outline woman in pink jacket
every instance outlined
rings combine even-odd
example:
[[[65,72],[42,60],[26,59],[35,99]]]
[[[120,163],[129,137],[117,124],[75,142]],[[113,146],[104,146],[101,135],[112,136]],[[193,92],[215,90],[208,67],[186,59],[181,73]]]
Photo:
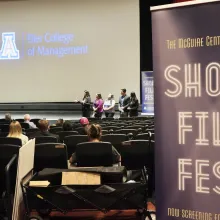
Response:
[[[100,93],[99,93],[97,94],[96,95],[96,99],[93,104],[94,117],[97,118],[101,119],[103,112],[103,106],[104,102]]]

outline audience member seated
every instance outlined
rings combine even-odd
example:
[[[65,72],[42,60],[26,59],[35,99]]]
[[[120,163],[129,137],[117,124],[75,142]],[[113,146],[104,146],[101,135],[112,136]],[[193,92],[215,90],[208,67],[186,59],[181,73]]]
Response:
[[[57,120],[55,125],[58,127],[63,127],[64,121],[63,119],[59,119]]]
[[[73,126],[71,122],[72,121],[65,121],[62,126],[63,127],[63,131],[72,131],[73,130]]]
[[[49,123],[48,121],[43,119],[44,120],[39,120],[38,125],[39,131],[36,132],[31,135],[31,139],[36,138],[34,137],[48,136],[52,136],[57,138],[58,142],[60,141],[59,138],[59,136],[55,134],[50,133],[49,130]]]
[[[83,129],[82,130],[81,129],[79,133],[82,135],[87,135],[88,128],[89,124],[89,120],[85,117],[83,117],[80,119],[80,123]]]
[[[25,114],[24,117],[24,122],[28,124],[29,124],[29,128],[32,129],[33,129],[37,128],[35,124],[29,120],[31,120],[31,118],[29,114]]]
[[[17,138],[21,139],[22,143],[22,145],[25,145],[28,141],[28,137],[22,134],[22,128],[19,122],[17,121],[12,121],[10,124],[9,129],[9,133],[7,137],[10,137]]]
[[[100,142],[101,137],[102,135],[102,131],[101,126],[96,124],[92,124],[92,125],[88,127],[88,132],[87,132],[89,139],[90,142]],[[121,161],[121,157],[117,150],[112,146],[112,150],[113,162],[115,164],[120,162]],[[77,163],[77,155],[74,153],[73,153],[71,158],[70,159],[70,163],[73,164]]]
[[[11,118],[11,114],[10,113],[6,113],[5,116],[5,122],[7,123],[11,123],[12,119]]]

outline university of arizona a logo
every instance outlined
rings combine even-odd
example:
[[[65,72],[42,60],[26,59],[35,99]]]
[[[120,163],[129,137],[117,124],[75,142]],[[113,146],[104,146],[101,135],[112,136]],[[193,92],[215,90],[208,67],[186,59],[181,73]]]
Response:
[[[13,32],[8,32],[6,33],[2,33],[2,46],[0,52],[0,60],[8,60],[19,59],[20,57],[19,51],[16,46],[15,39],[15,33]]]

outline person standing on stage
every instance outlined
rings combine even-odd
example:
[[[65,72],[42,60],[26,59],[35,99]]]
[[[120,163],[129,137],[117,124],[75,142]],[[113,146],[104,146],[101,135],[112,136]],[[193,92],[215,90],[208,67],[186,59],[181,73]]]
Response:
[[[107,101],[106,99],[104,103],[104,109],[103,107],[105,114],[106,118],[113,118],[115,113],[115,103],[114,96],[111,94],[109,94],[108,97]]]
[[[82,108],[82,116],[88,118],[90,117],[91,113],[91,109],[90,105],[91,103],[91,99],[89,91],[85,90],[84,92],[84,96],[82,102],[81,100]]]
[[[126,89],[121,89],[121,96],[119,98],[119,105],[120,117],[128,117],[128,112],[129,112],[127,108],[128,108],[130,102],[130,98],[131,97],[127,96],[126,91]]]
[[[129,112],[129,116],[131,117],[135,117],[138,116],[138,112],[139,102],[136,96],[135,92],[131,92],[130,96],[130,100],[128,108],[127,108]]]
[[[97,118],[101,119],[103,112],[103,105],[104,103],[102,97],[100,93],[96,94],[96,99],[93,104],[94,117]]]

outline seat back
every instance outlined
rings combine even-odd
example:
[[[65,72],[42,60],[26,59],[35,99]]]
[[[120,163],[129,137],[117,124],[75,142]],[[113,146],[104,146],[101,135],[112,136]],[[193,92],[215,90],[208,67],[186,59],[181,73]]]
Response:
[[[109,134],[109,131],[107,130],[102,130],[102,134],[104,135]]]
[[[134,135],[132,136],[136,136],[138,132],[136,129],[122,129],[118,131],[122,134],[126,134],[126,135],[131,133],[132,134]]]
[[[52,129],[51,127],[49,131],[54,134],[56,134],[61,131],[63,131],[63,128],[61,127],[52,127]]]
[[[24,122],[24,119],[16,119],[14,120],[20,122],[18,123]]]
[[[26,130],[30,128],[29,124],[24,122],[20,122],[22,128]]]
[[[121,154],[122,160],[121,164],[126,167],[127,170],[139,170],[144,168],[144,166],[145,166],[151,169],[153,165],[151,160],[152,152],[151,148],[150,141],[146,140],[131,140],[122,143]]]
[[[77,144],[76,150],[75,155],[76,153],[77,162],[77,166],[84,167],[104,166],[112,166],[113,164],[112,148],[112,144],[107,142],[85,142],[87,143],[83,143]]]
[[[113,121],[115,119],[113,117],[109,118],[108,117],[106,118],[106,117],[101,119],[104,121]]]
[[[59,135],[60,141],[63,142],[64,142],[64,138],[67,136],[76,135],[79,133],[76,131],[61,131],[56,133],[58,134],[56,135]]]
[[[9,132],[9,124],[0,124],[0,128],[1,132],[5,132],[3,133]]]
[[[76,127],[74,130],[78,132],[79,135],[86,135],[86,131],[84,127]]]
[[[29,120],[32,122],[38,127],[39,121],[42,119],[35,119],[37,118]]]
[[[22,143],[21,139],[12,137],[0,137],[0,144],[6,144],[13,145],[22,146]]]
[[[68,157],[69,158],[71,157],[72,153],[75,153],[77,144],[85,142],[88,142],[88,136],[86,135],[73,135],[69,136],[66,136],[64,139],[64,143],[65,143],[67,147]]]
[[[45,168],[55,168],[66,169],[68,168],[67,157],[67,149],[65,144],[49,143],[45,143],[47,144],[36,144],[35,147],[34,167],[34,171],[38,172]]]
[[[40,130],[37,128],[30,128],[26,130],[25,131],[27,136],[29,137],[34,136],[32,135],[38,131]]]
[[[39,144],[50,143],[58,143],[58,141],[56,137],[52,136],[39,136],[41,137],[36,137],[35,140],[35,144]]]
[[[127,141],[128,139],[128,137],[124,134],[108,134],[106,135],[102,135],[101,141],[102,140],[104,142],[110,142],[116,149],[120,154],[121,151],[121,146],[122,142]]]
[[[150,140],[155,141],[155,133],[150,133]]]
[[[7,144],[0,144],[0,183],[0,194],[2,197],[2,193],[4,190],[5,192],[7,188],[6,185],[6,167],[12,158],[16,155],[18,156],[19,152],[20,146]],[[17,169],[17,157],[12,166],[11,167],[9,175],[10,177],[10,181],[11,185],[7,187],[11,188],[11,192],[14,192],[15,188],[16,179]]]
[[[149,133],[141,133],[143,134],[139,134],[134,138],[137,140],[150,140],[150,136]]]
[[[117,126],[106,126],[102,128],[105,130],[109,130],[107,131],[113,130],[114,131],[119,129],[119,127]]]

